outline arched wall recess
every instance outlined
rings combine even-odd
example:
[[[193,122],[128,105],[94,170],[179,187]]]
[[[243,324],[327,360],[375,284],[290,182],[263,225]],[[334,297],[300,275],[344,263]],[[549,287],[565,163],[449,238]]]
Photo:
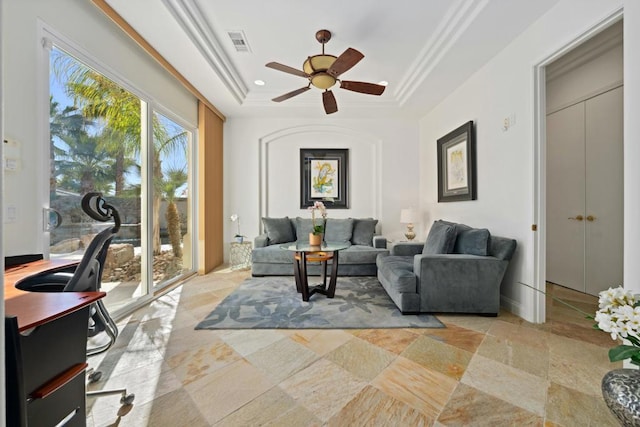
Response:
[[[273,174],[295,185],[295,190],[286,194],[290,200],[286,203],[287,215],[292,217],[299,213],[299,148],[346,148],[350,150],[349,161],[349,209],[332,211],[331,216],[348,216],[353,212],[355,216],[367,215],[380,219],[381,207],[382,170],[380,154],[382,141],[371,134],[346,127],[331,125],[305,125],[284,128],[259,138],[259,219],[274,214],[272,207],[275,197],[282,197],[282,187],[274,188]],[[274,159],[274,154],[281,153],[284,149],[287,153],[287,159]],[[262,230],[261,222],[258,228]],[[285,166],[291,163],[291,167]]]

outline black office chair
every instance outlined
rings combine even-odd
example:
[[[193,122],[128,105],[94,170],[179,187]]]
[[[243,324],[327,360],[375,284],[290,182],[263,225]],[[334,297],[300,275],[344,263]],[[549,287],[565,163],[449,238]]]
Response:
[[[18,287],[23,290],[39,292],[83,292],[100,291],[102,276],[109,246],[113,238],[120,228],[121,223],[118,211],[104,200],[101,193],[92,192],[87,194],[82,198],[81,205],[84,212],[95,220],[103,222],[113,219],[114,225],[98,233],[91,241],[77,267],[71,271],[63,271],[34,277],[20,283]],[[104,352],[114,344],[118,334],[117,326],[109,314],[103,302],[99,300],[91,306],[88,334],[89,339],[103,332],[109,337],[108,342],[87,349],[87,357]],[[87,396],[98,396],[112,394],[122,394],[121,403],[127,405],[132,403],[136,395],[127,393],[126,389],[88,391]],[[89,368],[88,378],[91,383],[100,380],[101,372]]]

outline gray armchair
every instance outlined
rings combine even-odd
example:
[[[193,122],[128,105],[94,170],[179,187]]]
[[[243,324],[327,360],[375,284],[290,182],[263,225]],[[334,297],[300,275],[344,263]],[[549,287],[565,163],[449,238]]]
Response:
[[[500,307],[500,285],[516,247],[516,240],[490,235],[487,229],[474,229],[462,224],[456,224],[437,220],[430,232],[426,244],[410,243],[399,243],[393,247],[389,256],[380,255],[377,260],[378,279],[402,313],[437,312],[476,313],[488,315],[497,315]]]

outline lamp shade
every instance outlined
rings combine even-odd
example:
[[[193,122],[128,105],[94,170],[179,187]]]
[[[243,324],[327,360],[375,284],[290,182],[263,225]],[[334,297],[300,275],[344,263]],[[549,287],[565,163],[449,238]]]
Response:
[[[417,221],[417,214],[415,210],[413,209],[402,209],[400,215],[400,222],[403,223],[413,223]]]

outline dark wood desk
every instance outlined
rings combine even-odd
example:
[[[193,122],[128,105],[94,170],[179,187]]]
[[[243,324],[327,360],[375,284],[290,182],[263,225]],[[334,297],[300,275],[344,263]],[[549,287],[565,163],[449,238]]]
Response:
[[[28,292],[15,288],[20,281],[40,274],[60,271],[78,264],[77,262],[41,260],[8,268],[4,273],[5,325],[13,325],[15,330],[6,330],[5,350],[7,371],[7,425],[47,426],[56,424],[70,414],[68,426],[82,426],[86,424],[85,397],[86,344],[90,305],[106,295],[104,292]]]

